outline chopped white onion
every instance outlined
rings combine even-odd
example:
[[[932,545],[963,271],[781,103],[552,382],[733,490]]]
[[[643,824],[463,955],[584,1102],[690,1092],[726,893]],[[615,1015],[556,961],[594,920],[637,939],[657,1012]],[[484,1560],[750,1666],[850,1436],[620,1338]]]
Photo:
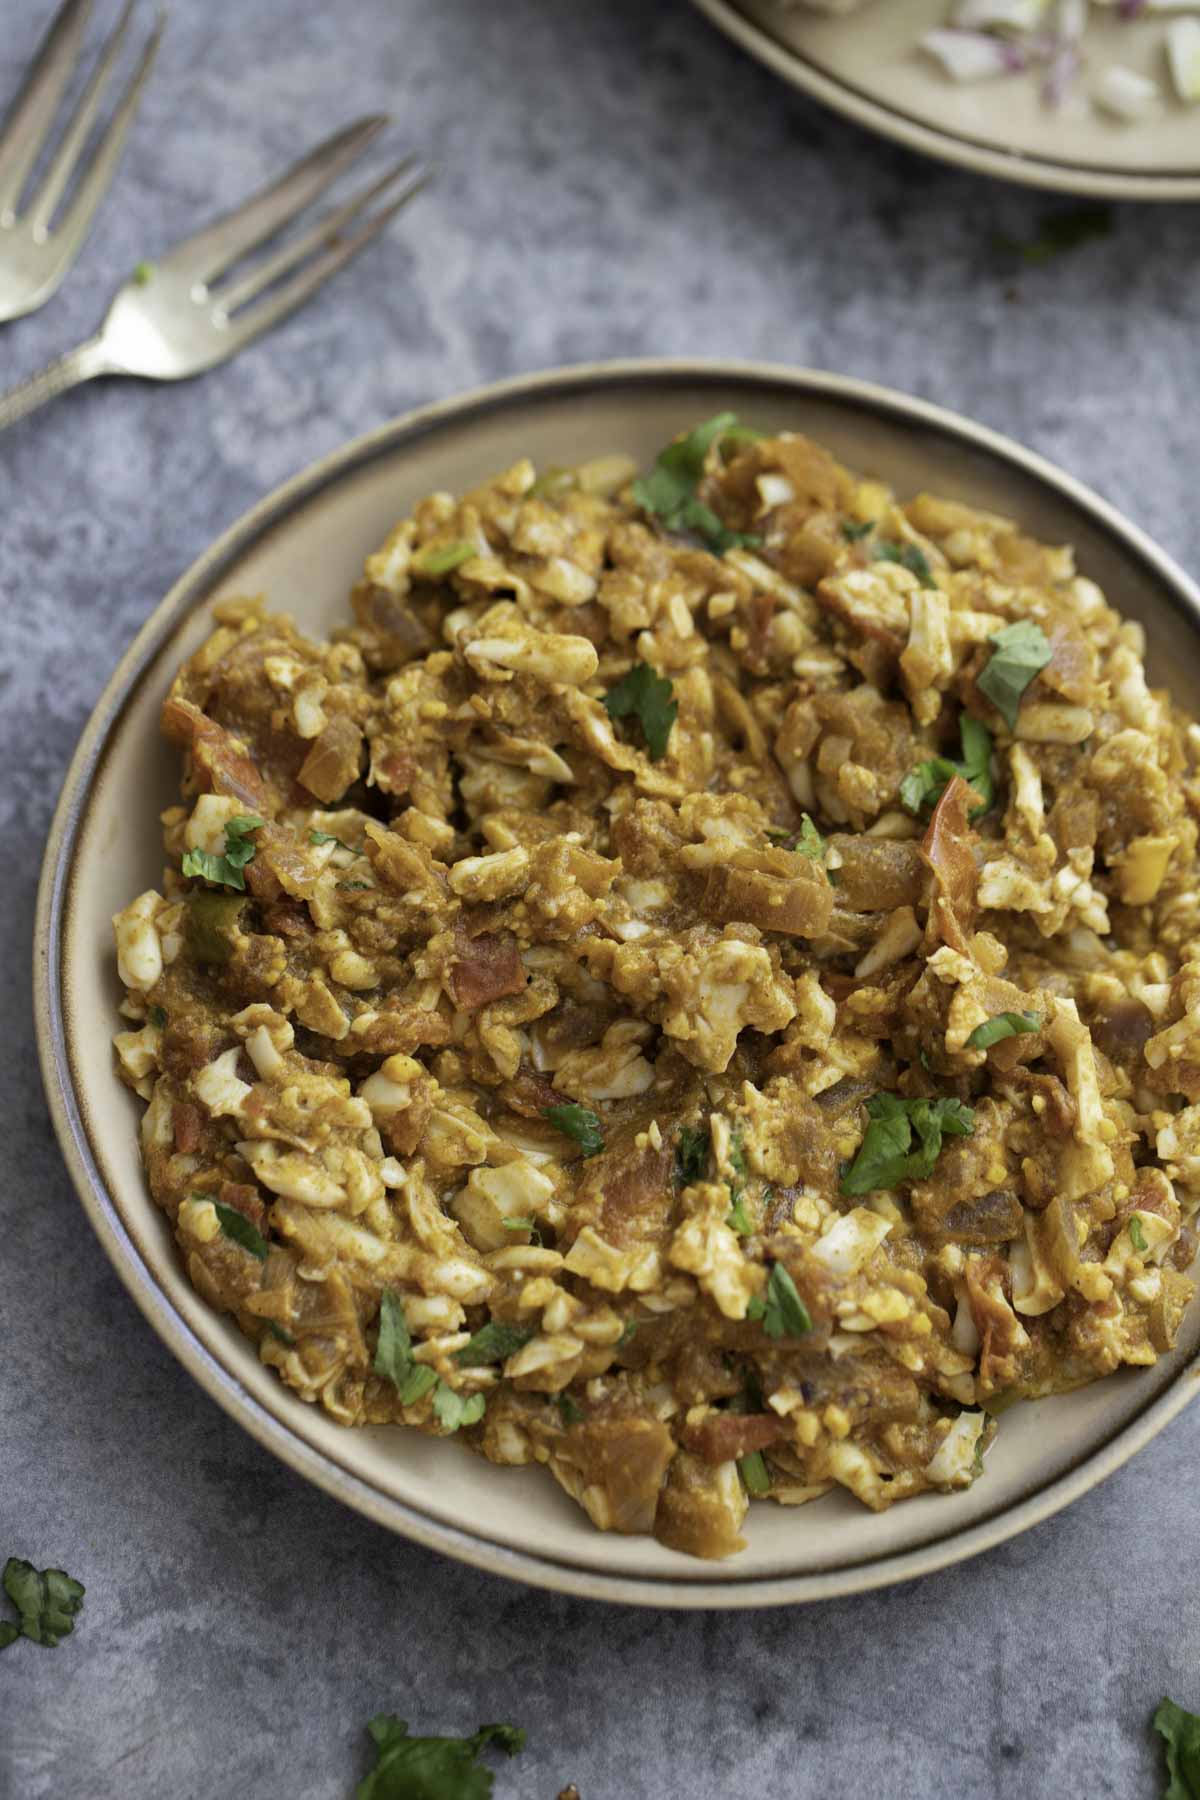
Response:
[[[1129,122],[1144,121],[1157,115],[1161,104],[1161,93],[1158,83],[1122,65],[1110,65],[1101,75],[1095,86],[1094,95],[1097,104],[1113,115]]]
[[[954,81],[967,82],[988,79],[1018,71],[1026,66],[1027,58],[1021,49],[982,32],[972,32],[947,29],[936,29],[925,33],[919,41],[919,47],[940,62],[945,73]]]
[[[983,31],[995,30],[1028,31],[1035,29],[1042,19],[1047,9],[1048,0],[957,0],[951,15],[951,25],[959,29]]]
[[[1173,84],[1180,99],[1186,103],[1192,103],[1200,99],[1200,22],[1193,18],[1179,18],[1167,27],[1167,43],[1168,61]]]

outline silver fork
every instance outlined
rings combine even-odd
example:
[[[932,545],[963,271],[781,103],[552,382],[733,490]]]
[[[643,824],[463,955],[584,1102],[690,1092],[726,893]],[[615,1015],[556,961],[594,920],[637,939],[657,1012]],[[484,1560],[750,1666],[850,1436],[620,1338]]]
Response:
[[[29,77],[10,110],[0,141],[0,322],[14,319],[39,307],[57,290],[81,249],[120,160],[124,143],[156,56],[166,18],[161,14],[130,80],[61,220],[51,228],[67,187],[79,167],[87,138],[95,123],[131,21],[134,0],[128,0],[121,17],[98,58],[78,106],[68,122],[45,175],[22,212],[20,203],[34,164],[48,140],[67,85],[78,60],[92,0],[65,0],[44,38]]]
[[[430,177],[414,157],[406,157],[354,196],[265,258],[221,283],[219,278],[295,221],[361,154],[388,122],[386,115],[363,118],[321,144],[274,183],[207,228],[170,248],[155,264],[141,265],[117,292],[98,334],[0,398],[0,430],[80,382],[104,375],[127,375],[167,381],[190,377],[221,363],[292,312],[375,238]],[[385,204],[362,219],[370,205],[395,188]]]

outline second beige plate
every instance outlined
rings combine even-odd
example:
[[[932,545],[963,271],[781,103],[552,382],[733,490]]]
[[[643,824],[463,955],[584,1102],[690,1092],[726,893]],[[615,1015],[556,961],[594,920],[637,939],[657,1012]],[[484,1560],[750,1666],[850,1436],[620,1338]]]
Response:
[[[790,428],[813,434],[859,471],[879,475],[907,494],[923,486],[1021,519],[1037,537],[1076,544],[1081,566],[1149,628],[1151,674],[1200,712],[1200,594],[1176,566],[1094,495],[1011,442],[913,399],[831,375],[746,365],[614,364],[513,381],[422,410],[358,440],[297,477],[228,531],[163,600],[120,663],[85,732],[66,780],[46,854],[36,933],[36,1008],[45,1081],[56,1128],[86,1214],[126,1285],[162,1339],[233,1418],[294,1468],[372,1518],[423,1543],[492,1570],[575,1593],[664,1606],[753,1606],[828,1597],[924,1573],[997,1543],[1065,1506],[1146,1442],[1194,1393],[1200,1307],[1188,1316],[1177,1351],[1149,1371],[1124,1373],[1072,1396],[1016,1408],[1005,1417],[984,1478],[965,1494],[920,1498],[873,1516],[841,1492],[802,1509],[753,1508],[747,1552],[721,1565],[699,1563],[647,1539],[600,1535],[543,1471],[498,1469],[451,1444],[395,1429],[346,1430],[285,1389],[234,1326],[203,1303],[184,1275],[166,1223],[149,1200],[136,1150],[139,1104],[115,1079],[110,1044],[119,997],[109,923],[114,910],[161,878],[160,810],[176,796],[177,759],[158,736],[158,709],[176,666],[208,633],[208,604],[217,597],[262,592],[318,633],[345,616],[345,597],[367,554],[417,499],[436,488],[463,489],[526,453],[545,466],[623,450],[646,462],[677,431],[724,408],[769,431]]]
[[[1200,106],[1187,108],[1170,97],[1163,46],[1164,14],[1126,24],[1113,16],[1088,28],[1086,71],[1061,109],[1048,109],[1040,99],[1038,74],[956,85],[913,46],[924,31],[947,22],[948,0],[876,0],[859,14],[823,17],[801,6],[785,9],[774,0],[694,0],[694,4],[728,35],[783,78],[859,124],[921,152],[982,173],[1066,193],[1106,198],[1174,201],[1200,199]],[[1097,111],[1086,99],[1098,73],[1116,62],[1158,79],[1165,99],[1161,118],[1125,125]]]

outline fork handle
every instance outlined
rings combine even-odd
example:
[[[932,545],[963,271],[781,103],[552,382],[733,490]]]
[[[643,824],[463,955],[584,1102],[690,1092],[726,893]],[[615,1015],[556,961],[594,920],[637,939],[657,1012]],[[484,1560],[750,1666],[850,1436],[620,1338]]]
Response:
[[[104,374],[117,373],[117,369],[105,351],[100,338],[95,337],[57,358],[32,377],[0,396],[0,431],[6,428],[74,386]]]

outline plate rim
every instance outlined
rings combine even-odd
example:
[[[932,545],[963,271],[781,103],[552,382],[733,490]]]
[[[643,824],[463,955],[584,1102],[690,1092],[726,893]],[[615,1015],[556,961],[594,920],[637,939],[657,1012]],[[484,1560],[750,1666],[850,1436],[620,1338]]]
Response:
[[[105,684],[72,755],[49,830],[38,888],[33,945],[34,1012],[39,1059],[49,1112],[73,1187],[117,1274],[151,1327],[203,1389],[261,1445],[302,1476],[379,1525],[490,1573],[580,1597],[681,1609],[745,1609],[832,1599],[914,1579],[991,1549],[1061,1511],[1135,1454],[1200,1392],[1200,1346],[1156,1397],[1058,1476],[982,1520],[916,1547],[806,1574],[723,1578],[684,1569],[660,1575],[607,1574],[548,1555],[512,1548],[400,1501],[334,1461],[256,1400],[196,1336],[160,1288],[104,1182],[89,1142],[86,1099],[77,1092],[64,1019],[64,928],[69,914],[74,856],[106,750],[147,668],[187,615],[203,603],[222,569],[287,520],[309,497],[447,424],[469,425],[472,419],[517,404],[605,389],[742,384],[838,402],[935,431],[997,458],[1059,492],[1154,573],[1176,606],[1200,629],[1200,588],[1150,537],[1084,484],[1013,440],[945,408],[866,380],[792,365],[718,358],[646,358],[583,364],[501,380],[410,410],[318,458],[251,507],[192,562],[146,619]]]
[[[1001,150],[965,136],[936,127],[898,109],[891,108],[845,81],[829,74],[746,15],[735,0],[691,0],[694,7],[731,40],[792,86],[860,127],[934,159],[968,171],[1042,190],[1083,198],[1164,203],[1200,200],[1200,169],[1146,174],[1057,160],[1015,150]]]

